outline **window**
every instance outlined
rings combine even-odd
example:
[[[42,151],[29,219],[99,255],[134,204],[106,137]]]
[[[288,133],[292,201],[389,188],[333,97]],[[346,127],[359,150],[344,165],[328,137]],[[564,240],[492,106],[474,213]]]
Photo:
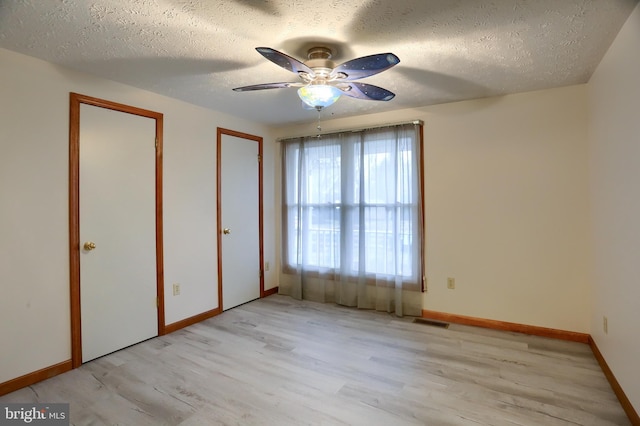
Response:
[[[284,261],[286,269],[354,277],[371,276],[421,284],[422,268],[422,240],[421,151],[421,125],[410,124],[363,131],[338,133],[317,138],[300,138],[283,141],[283,197]]]

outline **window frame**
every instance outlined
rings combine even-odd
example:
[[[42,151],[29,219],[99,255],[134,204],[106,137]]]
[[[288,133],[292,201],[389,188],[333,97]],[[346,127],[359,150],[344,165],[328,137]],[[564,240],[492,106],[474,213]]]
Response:
[[[346,210],[355,209],[383,208],[387,210],[412,210],[411,215],[418,215],[415,219],[418,223],[416,232],[420,233],[415,249],[419,258],[412,260],[416,264],[411,269],[411,275],[404,275],[398,276],[366,270],[366,265],[362,265],[366,271],[352,274],[349,267],[346,277],[349,282],[362,282],[363,276],[367,283],[379,285],[382,276],[383,286],[394,287],[393,280],[400,278],[404,288],[424,291],[424,247],[425,243],[424,226],[424,175],[423,126],[420,122],[416,134],[417,140],[413,141],[411,151],[417,156],[417,160],[411,164],[418,168],[414,173],[419,182],[415,183],[419,191],[418,198],[407,203],[395,202],[378,202],[372,203],[365,200],[350,204],[344,202],[345,196],[341,195],[339,202],[323,204],[315,202],[301,202],[295,198],[291,203],[288,192],[287,177],[292,163],[286,151],[294,145],[297,152],[294,168],[299,166],[300,149],[304,150],[309,143],[314,144],[312,139],[299,138],[284,140],[282,147],[282,217],[282,272],[288,274],[294,274],[299,272],[303,265],[295,263],[296,255],[293,250],[299,251],[300,247],[291,247],[289,238],[290,230],[291,212],[297,210],[298,212],[307,211],[308,215],[315,208],[340,209],[340,227],[333,232],[343,233],[343,218]],[[320,264],[315,265],[305,265],[305,275],[312,277],[334,277],[340,274],[340,266],[327,268]],[[342,253],[344,249],[342,240],[339,236],[338,255],[341,265],[344,260]],[[342,146],[340,138],[336,138],[331,145]],[[353,163],[343,164],[341,159],[340,169],[349,168]],[[360,143],[370,142],[363,138]],[[301,184],[296,177],[296,186]],[[390,282],[383,284],[386,277]],[[409,237],[416,236],[412,232]]]

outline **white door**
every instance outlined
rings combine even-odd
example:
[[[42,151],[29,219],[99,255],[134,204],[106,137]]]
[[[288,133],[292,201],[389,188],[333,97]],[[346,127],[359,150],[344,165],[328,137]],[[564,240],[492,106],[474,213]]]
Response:
[[[158,332],[156,270],[155,214],[155,120],[148,118],[81,103],[80,116],[79,222],[80,226],[80,293],[81,317],[82,363],[155,336]]]
[[[259,143],[254,140],[223,134],[221,140],[221,225],[225,230],[222,236],[222,289],[223,299],[222,308],[226,310],[260,297],[260,260],[259,237],[259,186],[258,163]]]

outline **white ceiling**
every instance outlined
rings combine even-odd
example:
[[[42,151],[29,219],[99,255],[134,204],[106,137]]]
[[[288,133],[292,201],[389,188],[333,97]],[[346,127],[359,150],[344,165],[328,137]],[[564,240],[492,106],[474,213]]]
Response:
[[[262,57],[254,48],[265,45],[305,61],[307,49],[317,44],[333,48],[335,63],[371,54],[393,52],[402,60],[399,66],[361,81],[377,85],[397,93],[390,102],[367,101],[344,97],[322,114],[335,118],[583,83],[587,81],[638,0],[215,0],[0,0],[0,46],[85,72],[267,124],[288,124],[310,122],[317,118],[315,111],[304,110],[293,88],[238,93],[230,90],[235,87],[270,82],[298,81],[298,77]]]

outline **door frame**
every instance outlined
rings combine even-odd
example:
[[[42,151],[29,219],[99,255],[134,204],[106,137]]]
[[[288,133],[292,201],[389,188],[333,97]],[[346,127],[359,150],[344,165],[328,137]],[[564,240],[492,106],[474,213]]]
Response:
[[[79,195],[80,145],[80,105],[84,104],[149,118],[155,119],[155,136],[156,140],[155,163],[155,207],[156,267],[157,311],[158,335],[165,335],[163,249],[162,192],[162,168],[163,114],[76,93],[70,92],[69,135],[69,239],[70,261],[70,297],[71,319],[71,344],[72,368],[78,368],[82,363],[80,276],[80,203]]]
[[[258,214],[259,266],[259,282],[260,298],[265,297],[264,282],[263,216],[263,138],[259,136],[223,128],[217,126],[216,168],[217,192],[217,231],[218,273],[218,301],[220,312],[224,311],[223,302],[222,253],[222,239],[223,233],[222,214],[222,135],[237,137],[258,142]]]

